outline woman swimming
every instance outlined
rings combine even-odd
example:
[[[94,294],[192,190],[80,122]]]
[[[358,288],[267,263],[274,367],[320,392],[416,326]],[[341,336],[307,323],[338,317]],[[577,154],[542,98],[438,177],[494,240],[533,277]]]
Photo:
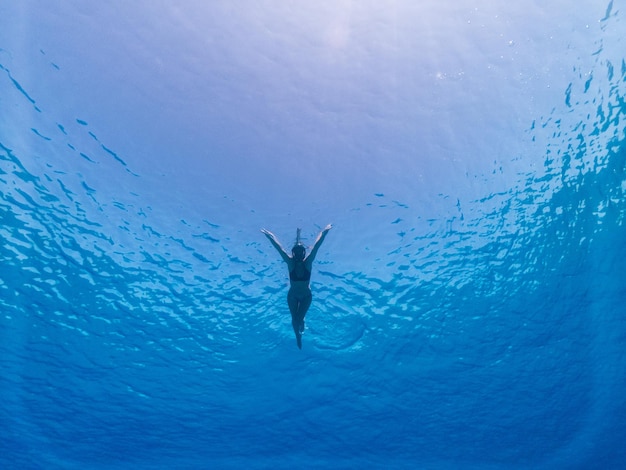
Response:
[[[282,258],[287,264],[289,272],[290,283],[290,287],[287,298],[290,311],[292,318],[292,324],[296,337],[298,348],[302,349],[302,334],[304,331],[304,318],[312,300],[312,296],[310,288],[310,281],[312,264],[318,251],[328,232],[333,227],[329,224],[320,232],[309,255],[306,257],[306,247],[301,243],[300,236],[301,229],[297,229],[297,235],[296,242],[292,249],[292,256],[289,256],[274,234],[265,229],[261,230],[280,254]]]

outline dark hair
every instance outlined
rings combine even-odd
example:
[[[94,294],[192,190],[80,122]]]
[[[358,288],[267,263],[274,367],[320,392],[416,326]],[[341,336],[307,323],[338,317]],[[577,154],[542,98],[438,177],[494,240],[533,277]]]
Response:
[[[292,253],[293,257],[297,260],[304,260],[306,254],[306,250],[303,244],[297,243],[299,244],[294,245],[292,249]]]

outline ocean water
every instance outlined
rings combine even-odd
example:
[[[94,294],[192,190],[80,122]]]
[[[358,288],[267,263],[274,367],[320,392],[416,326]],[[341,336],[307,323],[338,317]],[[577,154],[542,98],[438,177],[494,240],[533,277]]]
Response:
[[[574,12],[563,3],[503,7],[487,2],[369,5],[348,2],[287,8],[274,1],[242,11],[219,2],[208,7],[189,0],[174,8],[141,2],[88,8],[72,1],[53,9],[43,1],[1,6],[0,64],[0,467],[9,469],[244,468],[626,469],[626,68],[622,3],[588,1]],[[313,298],[301,351],[296,347],[286,303],[287,269],[258,229],[269,228],[287,245],[301,226],[308,244],[330,222],[334,225],[316,259],[312,281]]]

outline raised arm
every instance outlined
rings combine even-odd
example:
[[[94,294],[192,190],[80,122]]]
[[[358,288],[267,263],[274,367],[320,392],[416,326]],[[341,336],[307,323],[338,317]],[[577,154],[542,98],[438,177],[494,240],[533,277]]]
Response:
[[[309,255],[306,260],[307,264],[311,265],[316,256],[319,249],[327,234],[332,227],[329,223],[318,235]]]
[[[265,229],[261,229],[261,231],[269,240],[279,253],[284,261],[288,263],[291,259],[286,251],[282,246],[275,235],[271,232]]]

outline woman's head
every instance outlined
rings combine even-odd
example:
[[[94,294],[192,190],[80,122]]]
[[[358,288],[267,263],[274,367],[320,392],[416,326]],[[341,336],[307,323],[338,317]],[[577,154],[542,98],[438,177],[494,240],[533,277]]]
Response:
[[[306,255],[306,251],[305,246],[300,243],[298,243],[292,247],[292,255],[294,259],[300,261],[304,260]]]

